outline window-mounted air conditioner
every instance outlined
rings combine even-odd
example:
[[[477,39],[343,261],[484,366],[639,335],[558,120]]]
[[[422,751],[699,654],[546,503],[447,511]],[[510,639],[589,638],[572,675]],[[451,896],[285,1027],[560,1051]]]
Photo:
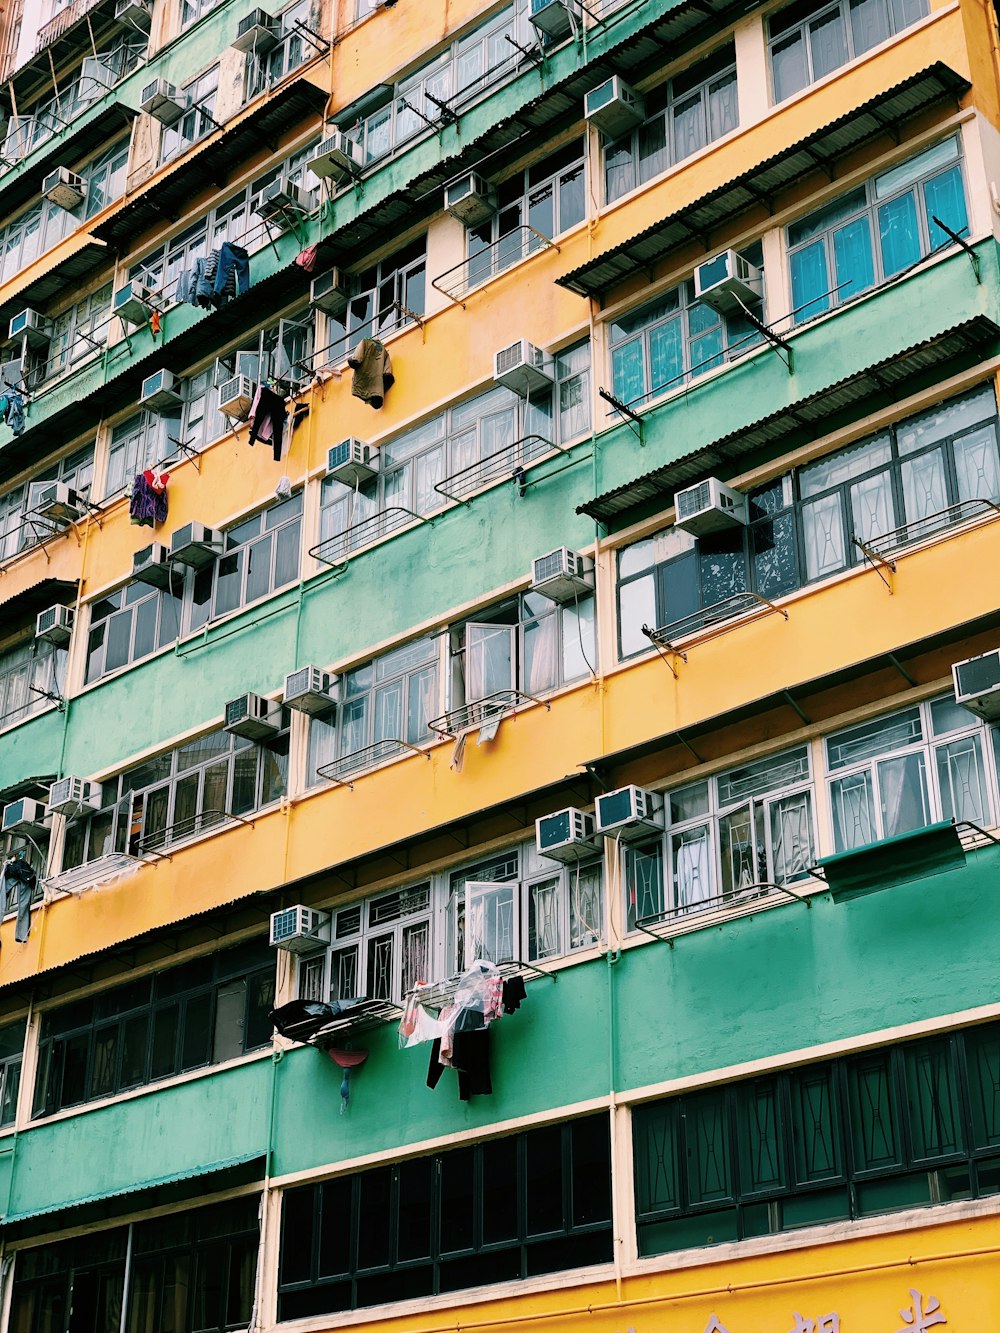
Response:
[[[115,10],[115,19],[119,22],[140,30],[148,32],[151,24],[151,17],[150,0],[118,0]]]
[[[285,678],[283,699],[286,706],[309,715],[320,715],[330,712],[338,702],[339,676],[312,665],[308,665],[290,673]]]
[[[12,318],[9,327],[9,339],[26,338],[29,345],[34,348],[47,348],[52,338],[52,321],[35,310],[27,307]]]
[[[566,0],[531,0],[530,21],[538,32],[553,40],[566,36],[573,28]]]
[[[83,201],[87,192],[87,184],[83,177],[61,165],[43,179],[41,193],[46,200],[67,211],[75,210]]]
[[[531,393],[551,387],[553,382],[553,367],[551,357],[525,339],[520,340],[496,352],[494,362],[494,381],[527,398]]]
[[[449,182],[445,185],[445,209],[468,228],[475,227],[486,221],[497,211],[497,193],[483,177],[472,171]]]
[[[595,828],[597,833],[609,836],[619,836],[626,841],[644,838],[651,832],[661,831],[663,827],[663,797],[638,786],[631,785],[597,796],[595,812]]]
[[[39,612],[36,621],[35,638],[61,647],[69,643],[72,633],[75,616],[73,608],[62,605],[56,605]]]
[[[988,722],[1000,721],[1000,648],[954,664],[952,668],[956,702]]]
[[[171,370],[161,369],[144,379],[140,393],[140,404],[145,407],[158,413],[167,411],[181,405],[183,397],[179,389],[180,382]]]
[[[41,802],[27,797],[23,797],[4,806],[0,823],[0,832],[6,833],[39,832],[47,827],[45,820],[45,808]]]
[[[132,325],[142,325],[148,321],[152,310],[155,291],[152,287],[138,278],[134,278],[114,292],[112,312]]]
[[[584,101],[584,114],[587,121],[595,126],[610,139],[618,138],[644,119],[645,112],[642,96],[616,75],[586,93]]]
[[[332,446],[327,452],[326,476],[354,488],[371,480],[377,475],[379,468],[379,455],[378,450],[359,440],[352,437]]]
[[[15,388],[23,390],[25,385],[26,365],[24,358],[20,357],[0,362],[0,385],[7,388]]]
[[[189,95],[164,78],[157,78],[143,88],[140,100],[140,109],[151,116],[165,126],[172,126],[184,115],[189,106]]]
[[[273,49],[279,40],[278,25],[274,18],[261,9],[254,9],[239,22],[235,37],[231,44],[232,48],[242,52],[254,51],[260,53],[265,53]]]
[[[224,544],[223,534],[198,522],[190,522],[174,532],[171,539],[170,554],[171,560],[199,569],[206,567],[222,552]]]
[[[695,298],[723,315],[740,311],[743,305],[752,308],[761,304],[763,293],[762,273],[758,267],[750,263],[735,251],[730,249],[699,265],[695,271]]]
[[[566,863],[592,858],[597,854],[594,819],[592,815],[573,807],[536,819],[536,847],[538,854],[547,858]]]
[[[290,215],[304,215],[310,212],[312,204],[309,193],[282,179],[273,182],[264,189],[253,211],[265,221],[273,221],[290,220]]]
[[[166,546],[159,543],[153,543],[137,551],[133,555],[132,576],[133,580],[149,585],[161,588],[170,587],[171,580],[170,554]]]
[[[343,131],[335,129],[329,136],[320,142],[313,157],[308,160],[308,168],[318,177],[333,180],[336,184],[361,175],[365,165],[365,151],[361,143]]]
[[[310,300],[313,307],[318,308],[335,317],[343,315],[350,301],[351,290],[348,276],[335,266],[312,280],[310,291]]]
[[[82,502],[78,493],[66,483],[53,482],[45,485],[39,491],[33,513],[51,523],[57,525],[67,525],[77,521],[83,517],[87,508]]]
[[[57,780],[50,788],[46,808],[47,814],[59,814],[70,818],[74,818],[100,808],[102,797],[102,788],[100,783],[71,776]]]
[[[724,484],[716,478],[710,477],[695,485],[675,493],[676,527],[693,535],[699,536],[738,526],[744,526],[748,521],[747,501],[745,496]]]
[[[237,375],[222,382],[219,387],[219,396],[218,411],[231,420],[248,421],[250,414],[256,389],[253,380],[244,375]]]
[[[580,594],[592,591],[594,587],[594,561],[564,546],[533,560],[531,590],[560,603],[572,603]]]
[[[277,735],[281,728],[281,706],[253,693],[248,693],[226,702],[224,730],[231,734],[247,739],[258,741],[269,739]]]
[[[315,953],[330,943],[331,914],[299,905],[272,912],[270,919],[270,945],[297,954]]]

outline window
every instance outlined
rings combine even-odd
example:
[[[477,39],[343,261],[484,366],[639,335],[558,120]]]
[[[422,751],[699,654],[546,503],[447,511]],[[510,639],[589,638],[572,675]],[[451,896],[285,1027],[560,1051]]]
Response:
[[[544,441],[567,443],[590,430],[590,343],[582,343],[557,354],[554,359],[555,386],[526,400],[505,387],[498,387],[445,411],[380,447],[381,468],[379,478],[354,490],[331,478],[322,482],[320,540],[327,541],[395,505],[424,516],[448,504],[448,497],[434,487],[445,479],[483,462],[481,478],[473,477],[463,489],[476,489],[492,481],[509,479],[520,458],[514,448],[528,437],[540,437],[530,442],[534,449],[544,449]],[[357,533],[356,546],[363,546],[374,538],[375,523]]]
[[[52,339],[49,348],[47,371],[49,375],[57,373],[99,352],[107,341],[113,285],[109,282],[75,303],[54,318]]]
[[[0,650],[0,729],[21,721],[53,703],[52,695],[61,698],[65,689],[66,651],[32,638],[16,646]]]
[[[760,337],[742,314],[723,316],[705,304],[696,301],[693,278],[659,297],[656,301],[613,321],[608,328],[614,396],[626,403],[634,403],[679,386],[688,380],[722,365],[759,343]],[[762,266],[762,251],[759,243],[741,252],[754,265]]]
[[[832,4],[827,0],[801,0],[771,16],[768,22],[770,55],[774,100],[780,102],[926,16],[929,8],[925,0],[837,0]]]
[[[180,631],[184,575],[178,570],[175,590],[155,588],[140,582],[133,582],[91,604],[86,680],[88,684],[132,662],[142,659],[178,638]]]
[[[19,833],[0,834],[0,862],[18,854],[24,857],[35,872],[37,879],[36,887],[32,897],[32,905],[39,903],[44,895],[43,880],[46,872],[49,844],[49,830],[40,830],[30,836]],[[14,916],[17,911],[17,885],[7,887],[6,896],[0,907],[3,916]],[[3,805],[18,797],[11,794],[4,796]],[[45,799],[44,789],[34,799]]]
[[[693,633],[728,615],[724,600],[749,590],[771,601],[807,583],[834,575],[864,560],[855,540],[869,542],[893,532],[916,541],[943,531],[969,517],[969,501],[1000,500],[1000,459],[995,392],[989,384],[900,422],[880,434],[826,456],[748,492],[749,524],[696,539],[674,526],[618,552],[619,649],[622,659],[650,648],[641,626],[677,626],[679,635]]]
[[[841,852],[918,829],[938,820],[967,820],[983,827],[998,823],[997,769],[1000,758],[1000,729],[987,727],[949,696],[835,733],[826,739],[827,769],[832,775],[830,786],[835,846]]]
[[[115,852],[135,854],[145,850],[160,850],[224,823],[228,815],[245,816],[280,799],[287,791],[289,739],[287,709],[282,714],[282,730],[272,739],[260,745],[217,729],[102,782],[102,809],[69,822],[63,859],[64,871]]]
[[[1000,1122],[995,1092],[1000,1060],[1000,1026],[996,1023],[941,1036],[646,1104],[633,1112],[634,1164],[639,1255],[652,1255],[939,1203],[995,1195],[1000,1187]]]
[[[604,146],[606,201],[610,203],[738,127],[737,77],[734,46],[728,45],[659,88],[646,93],[644,99],[646,118],[640,125],[621,138]]]
[[[0,1127],[12,1126],[15,1122],[26,1030],[26,1018],[0,1027]]]
[[[181,0],[181,29],[186,27],[214,9],[220,0]]]
[[[273,1032],[268,1016],[274,1002],[274,959],[265,942],[256,941],[122,985],[91,998],[64,1005],[43,1015],[33,1113],[37,1117],[237,1057],[269,1043]]]
[[[224,552],[212,565],[195,572],[192,583],[189,630],[194,630],[211,620],[225,615],[268,595],[298,578],[300,558],[302,497],[301,492],[232,527],[226,532]]]
[[[307,26],[309,22],[309,0],[299,0],[279,16],[279,40],[276,46],[265,52],[251,51],[248,56],[246,98],[248,102],[267,89],[273,87],[298,67],[318,53],[318,49],[299,25]]]
[[[284,1191],[282,1207],[278,1319],[283,1321],[508,1281],[611,1261],[613,1253],[611,1218],[610,1144],[607,1117],[596,1115]]]
[[[238,374],[246,376],[254,383],[268,382],[278,391],[293,388],[311,378],[314,341],[314,327],[310,312],[304,311],[296,316],[280,320],[219,357],[215,365],[214,380],[217,387]],[[216,413],[211,413],[219,435],[230,428],[224,417]]]
[[[403,741],[412,746],[431,740],[426,721],[440,709],[439,642],[436,638],[423,638],[398,648],[344,674],[341,681],[342,701],[333,719],[312,718],[310,722],[309,765],[310,782],[319,782],[318,768],[336,758],[351,755],[382,742]]]
[[[498,210],[491,219],[467,233],[469,287],[485,281],[544,245],[542,238],[550,239],[583,221],[586,212],[584,140],[575,140],[563,148],[506,180],[498,187]]]
[[[104,1231],[91,1230],[71,1240],[24,1249],[17,1252],[12,1301],[11,1326],[21,1333],[47,1333],[55,1328],[70,1333],[91,1333],[123,1327],[130,1333],[169,1333],[176,1329],[197,1329],[204,1333],[221,1333],[247,1327],[252,1318],[259,1233],[259,1196],[253,1195]],[[120,1323],[125,1308],[128,1312],[124,1326]]]
[[[332,948],[324,955],[302,961],[299,971],[299,987],[302,997],[342,1002],[357,996],[400,1002],[416,983],[430,978],[431,883],[424,883],[382,895],[333,911]]]
[[[564,866],[540,855],[532,841],[451,874],[448,881],[449,972],[465,971],[478,957],[498,963],[523,960],[535,963],[597,945],[604,936],[603,864],[597,852],[592,862]]]
[[[798,322],[810,319],[911,268],[934,251],[951,243],[945,232],[932,221],[936,216],[960,236],[969,230],[958,138],[952,137],[890,169],[787,228],[794,319]]]
[[[183,87],[188,109],[174,125],[164,126],[161,133],[160,163],[169,161],[218,127],[214,115],[219,76],[219,68],[217,64]],[[183,0],[184,7],[190,8],[189,0]]]
[[[426,235],[421,237],[375,264],[350,278],[353,293],[345,317],[328,316],[327,321],[327,347],[323,349],[325,365],[345,360],[355,338],[384,336],[408,323],[411,315],[422,315],[425,307],[426,261]]]
[[[669,915],[680,918],[707,906],[736,903],[743,894],[754,896],[763,886],[793,882],[806,878],[814,857],[814,817],[808,748],[803,746],[774,757],[745,764],[714,777],[665,794],[666,834],[625,851],[627,929],[635,930],[637,921]]]

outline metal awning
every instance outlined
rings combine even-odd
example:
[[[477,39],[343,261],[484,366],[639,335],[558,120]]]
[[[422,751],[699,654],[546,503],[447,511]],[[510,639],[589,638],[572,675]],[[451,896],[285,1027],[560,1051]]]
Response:
[[[827,883],[834,901],[838,903],[951,870],[965,865],[966,853],[954,821],[940,822],[830,855],[819,860],[811,869]]]
[[[88,19],[85,47],[89,54],[91,31],[98,50],[106,38],[123,31],[123,24],[115,18],[116,0],[76,0],[40,28],[32,55],[10,74],[4,83],[12,86],[19,106],[26,106],[41,93],[52,87],[52,68],[61,69],[81,51],[81,28]]]
[[[823,170],[858,147],[887,132],[898,139],[900,123],[940,101],[959,98],[972,85],[942,61],[935,63],[704,195],[682,209],[663,218],[627,240],[557,279],[558,284],[584,296],[598,297],[636,271],[646,271],[671,252],[696,239],[700,244],[723,224],[758,204],[772,213],[775,194],[819,168]]]
[[[223,131],[210,135],[202,147],[196,146],[158,173],[115,213],[92,228],[92,233],[122,253],[144,232],[177,221],[200,190],[210,187],[217,193],[225,188],[228,175],[264,146],[276,153],[281,139],[308,117],[320,117],[328,96],[301,71],[270,97],[263,97]]]
[[[11,317],[27,306],[44,308],[48,301],[63,294],[73,286],[80,288],[88,277],[103,266],[108,266],[110,278],[113,256],[105,245],[82,233],[76,239],[77,243],[70,253],[33,280],[18,288],[16,281],[10,285],[10,296],[0,304],[0,327],[6,327]]]
[[[984,348],[1000,339],[1000,327],[986,316],[977,316],[779,410],[760,420],[732,432],[577,507],[577,511],[605,524],[654,499],[667,505],[680,485],[702,477],[720,465],[751,455],[779,442],[788,449],[815,436],[818,426],[825,433],[844,420],[852,419],[860,407],[869,413],[874,405],[899,400],[909,382],[970,354],[980,356]]]
[[[49,578],[40,579],[8,599],[4,599],[4,581],[0,573],[0,611],[5,627],[30,623],[40,610],[58,603],[65,604],[70,596],[75,599],[79,586],[77,581]]]
[[[138,112],[118,101],[117,91],[106,95],[103,106],[88,118],[89,108],[85,108],[67,128],[53,135],[34,153],[27,155],[33,159],[31,167],[21,170],[17,164],[0,177],[0,207],[6,215],[29,201],[39,197],[43,179],[53,168],[53,159],[58,158],[61,165],[74,165],[100,146],[118,130],[127,131]]]

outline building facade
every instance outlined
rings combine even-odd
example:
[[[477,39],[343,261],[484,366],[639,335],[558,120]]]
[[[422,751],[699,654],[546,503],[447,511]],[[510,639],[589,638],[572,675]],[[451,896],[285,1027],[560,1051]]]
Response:
[[[0,15],[6,126],[0,159],[0,857],[0,1318],[11,1333],[205,1333],[237,1329],[562,1330],[570,1333],[899,1333],[1000,1328],[1000,725],[1000,423],[1000,40],[994,9],[971,0],[423,0],[72,0],[23,0]]]

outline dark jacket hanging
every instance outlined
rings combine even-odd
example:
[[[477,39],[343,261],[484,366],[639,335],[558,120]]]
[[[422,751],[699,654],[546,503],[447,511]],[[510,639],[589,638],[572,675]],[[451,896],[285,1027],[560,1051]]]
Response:
[[[286,399],[262,384],[257,389],[251,409],[249,443],[252,447],[258,439],[263,442],[272,444],[274,460],[280,462],[282,454],[284,428],[286,417]]]

